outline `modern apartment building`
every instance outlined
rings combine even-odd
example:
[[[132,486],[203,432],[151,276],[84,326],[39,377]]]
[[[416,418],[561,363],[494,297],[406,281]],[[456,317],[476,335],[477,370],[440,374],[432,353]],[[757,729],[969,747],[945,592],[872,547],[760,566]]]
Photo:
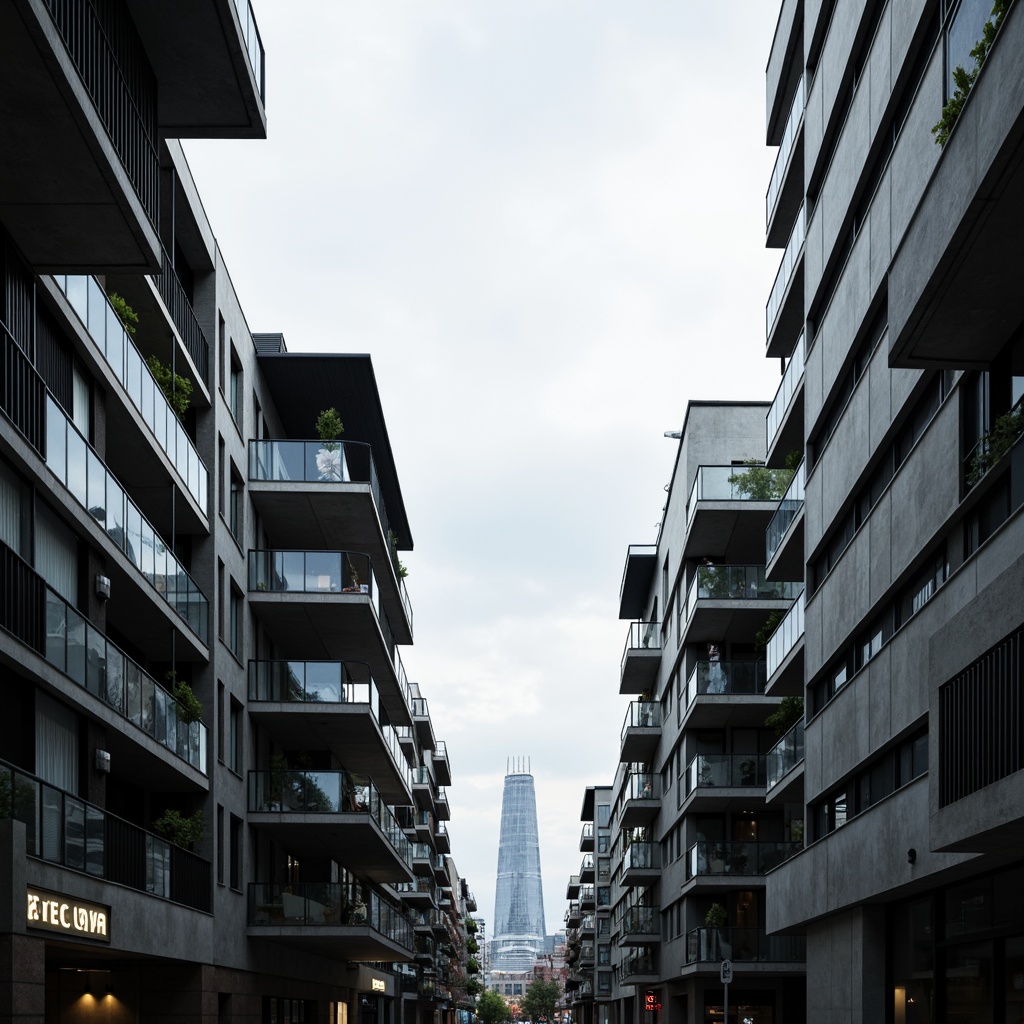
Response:
[[[580,914],[585,914],[583,872],[596,871],[595,908],[608,916],[598,922],[595,951],[580,934],[580,963],[593,962],[593,1006],[580,1007],[599,1024],[653,1024],[657,1021],[721,1021],[725,999],[719,979],[720,961],[731,958],[735,969],[729,1002],[734,1019],[766,1024],[803,1019],[804,949],[801,936],[770,937],[766,932],[765,875],[796,851],[802,812],[766,799],[768,754],[778,737],[765,720],[779,709],[779,698],[765,695],[766,662],[758,637],[793,606],[802,586],[765,575],[764,535],[793,472],[755,464],[764,455],[763,428],[768,403],[691,402],[688,407],[657,544],[629,548],[620,594],[620,615],[631,622],[621,665],[620,692],[631,697],[622,727],[618,769],[604,805],[584,807],[585,822],[607,829],[607,849],[585,856],[580,877]],[[581,977],[578,991],[589,994],[591,978]]]
[[[781,798],[804,805],[805,849],[768,875],[766,921],[771,933],[806,933],[808,1020],[922,1022],[1019,1020],[1024,1012],[1024,815],[1021,639],[1024,626],[1024,446],[1020,440],[1024,368],[1021,231],[1024,214],[1024,95],[1021,91],[1024,18],[1019,3],[964,0],[847,3],[784,0],[767,68],[767,140],[780,148],[767,195],[767,244],[786,249],[767,307],[767,355],[784,360],[785,376],[768,417],[767,462],[776,467],[796,448],[804,460],[768,543],[768,575],[806,581],[805,598],[774,638],[768,692],[804,696],[805,716],[779,757]]]
[[[0,1018],[31,1022],[198,1020],[391,1024],[437,1022],[464,1002],[462,922],[470,904],[450,856],[447,751],[434,735],[426,701],[404,671],[399,648],[412,642],[413,617],[399,554],[413,544],[370,357],[288,353],[281,335],[251,335],[177,140],[193,136],[263,137],[263,47],[247,0],[11,0],[0,11],[0,338],[4,353],[0,403],[0,655],[5,712],[0,721]],[[337,408],[345,434],[315,441],[317,412]]]

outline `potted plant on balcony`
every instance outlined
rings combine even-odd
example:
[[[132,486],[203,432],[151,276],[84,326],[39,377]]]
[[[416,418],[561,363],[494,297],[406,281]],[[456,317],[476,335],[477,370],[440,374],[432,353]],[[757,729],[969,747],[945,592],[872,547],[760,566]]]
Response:
[[[320,411],[316,421],[316,429],[322,444],[316,455],[316,465],[319,482],[340,482],[344,479],[341,446],[336,440],[339,435],[344,432],[344,426],[336,409],[333,407]]]
[[[721,903],[713,902],[705,915],[705,937],[708,941],[708,955],[703,959],[712,960],[727,958],[731,952],[731,944],[722,937],[722,929],[726,927],[728,919],[727,911]],[[714,939],[713,948],[710,940],[713,934]]]
[[[191,815],[186,817],[175,809],[167,809],[160,817],[153,821],[152,825],[153,831],[183,849],[188,850],[195,844],[201,841],[205,830],[205,824],[202,810],[197,810]]]

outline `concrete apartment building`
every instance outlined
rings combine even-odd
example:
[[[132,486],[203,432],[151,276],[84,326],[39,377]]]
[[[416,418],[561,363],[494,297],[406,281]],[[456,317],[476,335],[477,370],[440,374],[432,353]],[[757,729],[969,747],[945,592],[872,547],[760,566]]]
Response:
[[[768,418],[767,461],[775,467],[795,447],[803,453],[799,493],[790,494],[768,569],[799,565],[806,583],[806,600],[776,645],[780,676],[768,691],[804,695],[806,723],[790,745],[787,777],[806,806],[805,849],[767,877],[767,925],[774,932],[807,934],[808,1020],[918,1022],[1018,1020],[1024,1013],[1024,807],[1020,644],[1024,613],[1024,536],[1020,402],[1024,389],[1021,270],[1024,15],[1019,4],[981,0],[836,3],[788,0],[782,4],[767,71],[768,143],[781,147],[767,197],[767,244],[786,248],[767,309],[767,355],[787,361],[786,375]],[[949,102],[965,75],[977,74],[956,123]],[[942,121],[949,139],[940,147],[932,129]]]
[[[606,934],[596,938],[596,962],[592,977],[581,976],[576,990],[585,1024],[641,1024],[649,1021],[720,1021],[725,1005],[718,964],[729,957],[737,967],[730,994],[730,1011],[759,1024],[803,1018],[804,949],[801,937],[766,934],[765,875],[797,850],[803,809],[766,799],[768,758],[778,736],[765,722],[781,701],[765,694],[766,662],[756,634],[792,607],[801,585],[766,577],[764,536],[793,472],[749,464],[763,456],[766,403],[691,402],[688,407],[657,545],[630,547],[620,591],[620,617],[632,619],[621,666],[621,693],[632,696],[622,727],[618,768],[603,811],[608,849],[585,857],[580,877],[580,914],[585,914],[583,872],[596,871],[596,909],[605,913]],[[579,934],[580,963],[594,962],[593,940]],[[593,822],[593,807],[584,805],[585,823]]]
[[[251,335],[177,139],[265,136],[263,51],[252,8],[245,0],[11,0],[0,9],[0,338],[4,353],[0,401],[0,656],[5,712],[0,719],[0,1018],[28,1024],[158,1020],[418,1024],[452,1018],[464,999],[465,916],[475,906],[450,857],[447,751],[434,734],[426,700],[404,672],[399,648],[413,641],[413,614],[398,553],[413,544],[370,357],[289,353],[280,335]],[[317,411],[332,407],[340,412],[345,433],[334,442],[315,440]],[[201,828],[172,842],[172,812]],[[186,682],[198,704],[171,695]],[[179,408],[186,377],[193,392]]]

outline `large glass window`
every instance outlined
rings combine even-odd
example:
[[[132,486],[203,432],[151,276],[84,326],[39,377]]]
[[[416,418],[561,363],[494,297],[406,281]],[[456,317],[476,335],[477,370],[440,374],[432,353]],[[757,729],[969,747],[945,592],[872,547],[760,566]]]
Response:
[[[78,605],[78,545],[74,535],[47,506],[40,504],[37,508],[35,518],[35,568],[52,587],[73,606]]]
[[[21,557],[27,558],[30,544],[29,514],[30,504],[30,495],[27,487],[5,463],[0,462],[0,540]]]

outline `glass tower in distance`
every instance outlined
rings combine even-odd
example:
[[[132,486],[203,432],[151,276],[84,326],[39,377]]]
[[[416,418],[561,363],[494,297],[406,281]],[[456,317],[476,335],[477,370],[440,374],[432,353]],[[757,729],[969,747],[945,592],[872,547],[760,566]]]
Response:
[[[545,950],[546,940],[534,781],[527,758],[508,761],[504,783],[498,857],[495,910],[493,932],[491,970],[519,973],[532,971],[536,954]]]

